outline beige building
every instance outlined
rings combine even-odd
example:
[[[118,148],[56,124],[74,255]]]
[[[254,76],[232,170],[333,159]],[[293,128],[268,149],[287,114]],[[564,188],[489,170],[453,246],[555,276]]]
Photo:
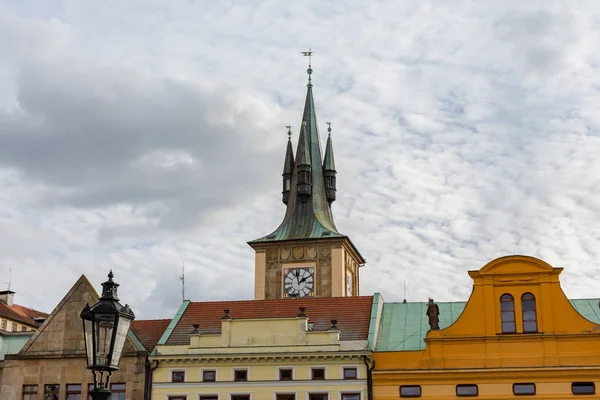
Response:
[[[86,399],[92,379],[92,374],[86,367],[84,343],[80,313],[86,303],[93,304],[99,300],[99,295],[86,277],[82,275],[40,328],[29,340],[18,354],[6,356],[2,370],[0,390],[0,400],[38,399],[51,400],[60,400],[80,398]],[[157,336],[156,332],[165,327],[168,321],[158,320],[156,321],[136,321],[138,327],[145,327],[144,342],[134,333],[136,324],[132,325],[123,353],[119,370],[112,374],[111,384],[115,400],[141,400],[150,396],[145,384],[148,371],[146,363],[148,353],[157,341],[162,331]]]
[[[154,370],[152,377],[152,400],[369,400],[368,385],[370,377],[369,325],[373,306],[373,296],[355,298],[318,298],[209,302],[184,302],[181,308],[150,357]]]
[[[40,325],[44,322],[48,315],[48,314],[20,305],[14,303],[14,296],[17,292],[10,290],[0,291],[0,331],[15,332],[23,332],[34,331],[38,329]]]

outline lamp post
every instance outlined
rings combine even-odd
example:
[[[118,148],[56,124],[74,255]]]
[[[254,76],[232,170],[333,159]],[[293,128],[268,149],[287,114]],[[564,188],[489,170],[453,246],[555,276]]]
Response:
[[[93,400],[108,400],[111,396],[109,385],[112,372],[119,369],[119,363],[131,321],[136,317],[128,305],[122,306],[119,302],[117,291],[119,284],[113,281],[112,269],[108,275],[108,281],[102,283],[103,289],[101,299],[93,306],[86,304],[80,315],[83,321],[83,326],[86,354],[87,368],[92,370],[94,381],[94,388],[90,393]]]

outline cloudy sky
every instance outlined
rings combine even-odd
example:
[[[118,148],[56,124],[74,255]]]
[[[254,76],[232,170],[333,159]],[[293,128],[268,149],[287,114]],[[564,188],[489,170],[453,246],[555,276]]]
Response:
[[[171,317],[181,302],[180,264],[186,264],[186,296],[192,300],[247,299],[253,296],[253,251],[245,242],[272,232],[285,212],[280,199],[281,173],[286,141],[285,124],[299,126],[305,93],[307,61],[299,52],[312,47],[316,106],[324,140],[324,121],[331,119],[338,172],[338,199],[333,206],[338,229],[351,237],[368,261],[361,273],[361,294],[381,292],[387,302],[402,300],[405,281],[408,300],[467,300],[472,283],[466,273],[497,257],[516,253],[540,257],[556,267],[564,267],[561,284],[570,298],[600,296],[600,55],[600,4],[596,1],[336,1],[314,0],[287,2],[273,0],[237,1],[154,0],[58,1],[0,0],[0,286],[6,287],[10,267],[17,303],[50,311],[83,272],[99,287],[109,269],[114,269],[123,301],[129,303],[140,318]]]

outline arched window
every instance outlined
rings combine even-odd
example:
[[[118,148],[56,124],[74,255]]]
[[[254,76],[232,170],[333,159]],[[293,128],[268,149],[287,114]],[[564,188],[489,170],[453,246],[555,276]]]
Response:
[[[523,331],[527,333],[537,332],[536,306],[535,296],[530,293],[524,293],[521,297],[522,308],[523,326]]]
[[[515,321],[514,300],[513,296],[509,294],[503,294],[500,298],[501,313],[502,331],[504,333],[515,333],[516,331]]]

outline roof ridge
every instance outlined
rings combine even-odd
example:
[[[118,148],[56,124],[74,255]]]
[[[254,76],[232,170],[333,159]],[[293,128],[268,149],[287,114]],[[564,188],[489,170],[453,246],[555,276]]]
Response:
[[[356,299],[373,298],[375,295],[365,295],[363,296],[334,297],[306,297],[298,299],[293,298],[271,299],[254,299],[232,300],[219,300],[197,301],[190,301],[190,304],[205,303],[225,303],[258,302],[274,302],[287,301],[291,302],[295,301],[299,303],[306,300],[311,301],[318,301],[331,300],[329,301],[344,299]]]

